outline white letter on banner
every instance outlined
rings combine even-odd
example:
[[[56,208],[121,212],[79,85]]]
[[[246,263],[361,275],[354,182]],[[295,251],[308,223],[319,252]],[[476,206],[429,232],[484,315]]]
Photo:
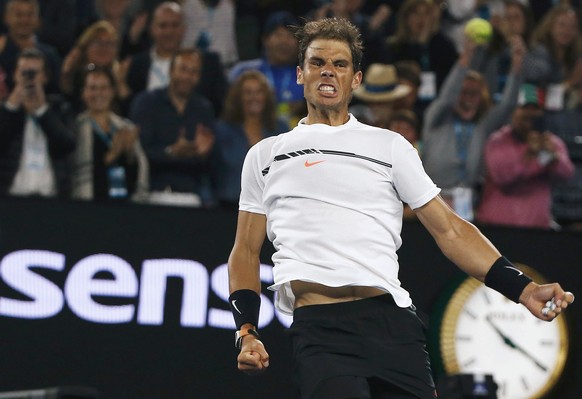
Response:
[[[71,270],[65,284],[65,294],[68,304],[72,311],[80,317],[90,322],[112,324],[129,322],[134,318],[135,306],[131,304],[123,305],[103,305],[94,301],[92,297],[97,296],[131,298],[136,296],[138,291],[138,284],[136,275],[131,265],[121,258],[113,255],[105,254],[95,254],[87,257],[79,261]],[[95,279],[94,276],[100,272],[107,272],[113,274],[113,279]]]
[[[205,266],[197,261],[177,259],[157,259],[143,261],[140,285],[141,286],[138,313],[138,324],[161,325],[164,319],[164,309],[167,277],[177,277],[183,279],[183,293],[181,315],[181,325],[187,327],[201,327],[205,326],[208,295],[208,273]]]
[[[41,268],[62,271],[65,266],[65,256],[59,253],[40,250],[21,250],[6,254],[0,264],[0,278],[9,286],[33,300],[19,300],[11,298],[0,297],[0,315],[11,317],[31,319],[49,318],[57,314],[62,310],[64,302],[63,296],[59,287],[45,278],[35,273],[30,269]]]

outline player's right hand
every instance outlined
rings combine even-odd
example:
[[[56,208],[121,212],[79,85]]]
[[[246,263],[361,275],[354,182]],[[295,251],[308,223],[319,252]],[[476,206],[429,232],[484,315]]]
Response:
[[[237,358],[238,365],[238,369],[248,374],[253,375],[263,373],[269,365],[269,356],[262,342],[253,336],[249,335],[243,337],[243,339],[241,351]]]

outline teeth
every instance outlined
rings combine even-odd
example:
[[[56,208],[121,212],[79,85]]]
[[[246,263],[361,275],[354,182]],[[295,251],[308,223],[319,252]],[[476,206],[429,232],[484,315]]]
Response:
[[[321,91],[325,91],[332,92],[336,90],[333,87],[329,86],[322,86],[318,89]]]

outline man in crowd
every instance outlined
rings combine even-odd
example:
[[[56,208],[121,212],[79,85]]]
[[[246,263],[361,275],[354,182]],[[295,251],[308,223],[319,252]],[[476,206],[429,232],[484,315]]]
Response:
[[[304,108],[303,89],[297,84],[295,74],[297,62],[297,40],[289,27],[297,24],[297,20],[290,13],[283,11],[271,13],[265,22],[262,34],[262,45],[264,53],[262,58],[240,62],[233,67],[229,74],[229,81],[233,82],[244,70],[255,69],[261,71],[268,79],[275,92],[278,105],[278,116],[285,120],[291,128],[304,114]]]
[[[185,30],[183,10],[177,2],[165,1],[158,5],[153,13],[150,28],[150,33],[153,43],[150,49],[127,58],[122,65],[126,71],[126,81],[131,93],[126,93],[128,103],[143,90],[152,90],[169,85],[170,76],[170,63],[173,54],[180,49]],[[217,114],[221,111],[228,84],[217,53],[213,52],[202,52],[201,78],[196,88],[198,92],[210,100]]]
[[[152,201],[177,205],[198,206],[210,204],[212,200],[207,157],[213,146],[214,138],[212,130],[214,123],[214,111],[209,101],[195,92],[200,79],[202,64],[202,56],[198,50],[190,49],[183,49],[174,54],[170,67],[170,79],[169,86],[142,92],[135,100],[132,106],[130,117],[140,128],[140,139],[150,165],[150,184]]]
[[[0,65],[6,73],[6,83],[11,90],[14,86],[13,76],[18,55],[22,50],[30,48],[37,48],[43,53],[45,60],[47,77],[46,90],[49,93],[58,93],[59,74],[61,65],[61,60],[56,49],[49,45],[41,42],[36,38],[36,33],[40,26],[41,22],[39,5],[37,0],[8,0],[5,7],[4,20],[8,32],[0,37]]]
[[[44,88],[48,80],[44,55],[38,49],[30,48],[23,51],[17,58],[14,74],[14,87],[5,103],[0,106],[0,190],[5,194],[24,196],[37,195],[48,197],[53,197],[59,194],[66,196],[68,188],[68,175],[65,159],[75,148],[74,134],[68,127],[71,115],[67,111],[66,104],[57,97],[47,97]]]
[[[479,222],[484,223],[527,227],[550,228],[553,222],[551,213],[552,185],[557,182],[566,180],[574,176],[574,166],[570,159],[564,142],[558,137],[544,128],[543,124],[544,118],[543,101],[536,87],[526,83],[522,88],[522,104],[513,111],[511,124],[503,127],[489,138],[485,147],[486,177],[480,206],[477,217]]]

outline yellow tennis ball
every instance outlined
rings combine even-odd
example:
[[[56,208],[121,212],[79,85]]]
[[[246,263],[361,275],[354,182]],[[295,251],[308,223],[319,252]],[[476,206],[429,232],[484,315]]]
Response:
[[[480,18],[473,18],[466,23],[464,31],[467,36],[477,44],[480,45],[488,43],[492,39],[493,29],[491,25],[487,20]]]

